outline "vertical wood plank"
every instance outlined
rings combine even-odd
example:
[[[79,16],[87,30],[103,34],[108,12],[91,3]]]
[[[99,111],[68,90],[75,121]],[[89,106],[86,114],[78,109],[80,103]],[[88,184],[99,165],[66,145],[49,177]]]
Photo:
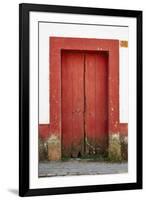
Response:
[[[106,151],[107,146],[108,128],[108,106],[107,108],[108,102],[108,87],[107,83],[108,75],[107,68],[108,70],[108,61],[106,53],[100,52],[96,53],[86,53],[86,57],[85,68],[86,72],[85,79],[85,83],[86,91],[85,89],[86,103],[86,116],[85,114],[86,127],[85,132],[86,130],[86,153],[91,154],[98,154],[105,153]]]
[[[95,98],[95,80],[96,76],[95,72],[96,56],[94,53],[86,53],[85,56],[85,109],[86,107],[85,114],[85,129],[86,153],[89,154],[93,154],[95,146],[94,141],[95,143],[96,133],[95,131],[96,127],[96,116],[95,109],[96,105]]]
[[[62,54],[62,144],[63,156],[72,157],[77,157],[79,153],[83,153],[83,146],[82,142],[84,138],[84,126],[83,122],[84,102],[83,77],[84,65],[84,55],[81,53],[69,51],[64,51]]]
[[[72,131],[72,157],[77,157],[80,155],[78,154],[83,155],[84,147],[84,55],[83,53],[75,52],[77,53],[73,53],[71,61],[72,61],[72,124],[73,122]]]

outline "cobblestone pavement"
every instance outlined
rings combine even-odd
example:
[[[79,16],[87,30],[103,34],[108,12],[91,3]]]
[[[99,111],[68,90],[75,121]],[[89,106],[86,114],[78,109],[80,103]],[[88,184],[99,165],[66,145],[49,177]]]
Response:
[[[69,161],[60,161],[43,162],[39,163],[39,177],[50,177],[54,176],[79,175],[90,175],[105,174],[109,174],[124,173],[128,172],[128,164],[126,163],[114,163],[104,162],[86,161],[71,160]]]

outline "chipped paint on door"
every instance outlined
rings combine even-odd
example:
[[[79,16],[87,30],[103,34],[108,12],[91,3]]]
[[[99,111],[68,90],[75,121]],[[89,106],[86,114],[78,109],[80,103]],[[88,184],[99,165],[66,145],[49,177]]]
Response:
[[[62,138],[62,150],[63,156],[72,157],[76,157],[81,156],[87,154],[93,155],[94,154],[103,153],[107,147],[107,136],[108,132],[107,127],[107,110],[108,112],[107,103],[107,62],[107,53],[103,52],[92,52],[66,51],[62,51],[62,72],[61,76],[62,80]]]

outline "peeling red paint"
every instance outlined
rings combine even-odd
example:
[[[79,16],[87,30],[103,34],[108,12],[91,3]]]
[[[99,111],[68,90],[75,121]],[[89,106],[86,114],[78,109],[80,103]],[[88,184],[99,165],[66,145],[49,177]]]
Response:
[[[128,135],[128,123],[120,123],[119,126],[120,134],[123,135]]]
[[[40,135],[41,139],[46,140],[48,137],[50,133],[50,125],[48,124],[39,124],[39,137]]]

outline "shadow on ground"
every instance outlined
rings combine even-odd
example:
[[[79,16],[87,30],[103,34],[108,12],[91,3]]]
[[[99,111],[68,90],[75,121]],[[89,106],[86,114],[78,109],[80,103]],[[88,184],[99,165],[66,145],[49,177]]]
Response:
[[[8,189],[9,192],[13,194],[18,196],[18,190],[16,189]]]

